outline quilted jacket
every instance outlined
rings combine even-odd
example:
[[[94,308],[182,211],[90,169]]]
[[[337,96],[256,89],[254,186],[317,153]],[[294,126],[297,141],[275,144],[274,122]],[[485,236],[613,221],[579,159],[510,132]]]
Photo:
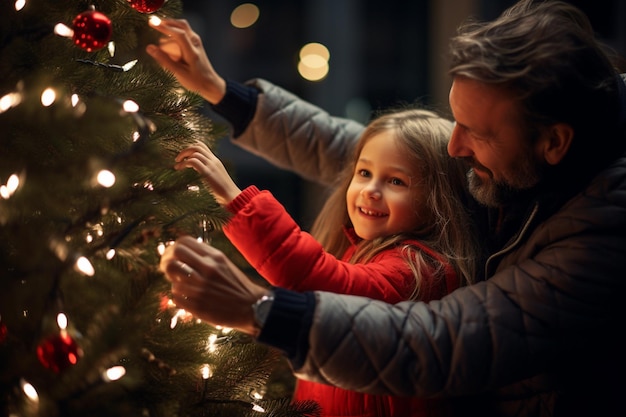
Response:
[[[394,306],[364,298],[316,292],[317,305],[309,339],[310,348],[304,364],[295,364],[299,378],[334,384],[345,388],[382,394],[419,396],[444,395],[458,406],[457,416],[616,416],[626,415],[626,312],[626,156],[615,155],[615,160],[582,189],[560,200],[553,195],[529,201],[507,243],[485,262],[485,281],[458,290],[438,301],[423,303],[406,302]],[[335,118],[264,80],[252,81],[261,92],[251,125],[234,141],[239,145],[307,178],[327,183],[332,180],[362,128],[359,124]]]
[[[394,303],[410,299],[416,282],[399,248],[382,252],[366,264],[353,264],[347,263],[356,248],[355,244],[351,245],[345,253],[341,261],[324,251],[322,247],[311,235],[302,231],[279,202],[267,191],[260,191],[254,185],[242,191],[227,207],[234,214],[223,229],[227,237],[258,272],[272,284],[299,291],[316,289],[348,294],[362,295]],[[440,401],[382,395],[362,394],[327,385],[304,381],[299,381],[294,396],[294,400],[315,400],[321,407],[323,416],[395,416],[399,417],[418,416],[444,417],[448,415],[447,404]],[[459,277],[447,263],[445,281],[429,276],[423,276],[421,298],[427,301],[440,298],[458,287]],[[436,259],[441,256],[417,241],[406,241]],[[352,233],[348,235],[354,243],[358,242],[358,237]]]

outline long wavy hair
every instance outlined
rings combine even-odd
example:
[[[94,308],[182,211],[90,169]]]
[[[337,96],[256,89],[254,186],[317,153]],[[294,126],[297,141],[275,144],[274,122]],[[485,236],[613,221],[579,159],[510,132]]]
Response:
[[[426,215],[418,227],[395,235],[360,241],[350,263],[367,263],[380,252],[392,247],[396,247],[410,239],[419,240],[440,254],[458,272],[460,284],[471,282],[474,275],[476,255],[471,223],[462,200],[464,193],[466,169],[462,162],[449,157],[446,149],[454,123],[428,110],[408,108],[385,112],[374,119],[363,132],[353,152],[353,158],[340,175],[333,190],[313,224],[311,233],[328,251],[340,259],[351,244],[343,229],[352,227],[347,208],[346,193],[353,176],[357,160],[365,144],[373,137],[383,132],[391,132],[419,172],[419,185],[422,190]],[[404,245],[403,252],[416,280],[416,288],[412,298],[418,297],[422,273],[434,273],[443,278],[443,265],[416,247]]]

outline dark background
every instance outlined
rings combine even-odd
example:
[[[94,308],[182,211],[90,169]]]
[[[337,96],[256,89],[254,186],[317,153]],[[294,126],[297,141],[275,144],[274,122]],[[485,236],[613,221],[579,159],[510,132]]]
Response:
[[[183,0],[184,16],[203,39],[205,48],[216,70],[223,76],[240,82],[257,77],[264,78],[291,91],[335,115],[352,118],[366,123],[372,111],[402,103],[420,102],[446,111],[449,82],[446,73],[447,41],[461,21],[470,16],[485,20],[493,19],[515,2],[510,0],[389,0],[385,1],[363,0],[265,0],[254,2],[260,9],[260,17],[256,24],[249,28],[237,29],[230,25],[230,12],[245,1],[217,0]],[[218,142],[216,150],[222,160],[233,167],[232,171],[240,188],[252,184],[270,190],[305,229],[310,225],[324,197],[320,188],[290,173],[282,171],[232,145],[226,138]],[[599,37],[622,55],[626,57],[626,0],[570,0],[587,13]],[[296,69],[300,47],[309,42],[321,42],[330,49],[330,71],[327,77],[318,82],[305,81]],[[219,123],[220,119],[207,109],[208,114]]]

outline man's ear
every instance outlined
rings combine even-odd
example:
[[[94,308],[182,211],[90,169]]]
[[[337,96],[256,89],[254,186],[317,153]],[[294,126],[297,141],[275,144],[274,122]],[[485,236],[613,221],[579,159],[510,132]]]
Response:
[[[570,147],[574,136],[574,129],[569,124],[563,123],[556,123],[550,127],[546,133],[547,136],[544,141],[543,152],[543,156],[546,162],[551,165],[557,165],[563,159]]]

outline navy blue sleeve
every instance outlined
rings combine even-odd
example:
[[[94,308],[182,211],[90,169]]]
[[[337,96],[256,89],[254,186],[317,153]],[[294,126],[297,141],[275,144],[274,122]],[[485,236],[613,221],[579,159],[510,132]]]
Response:
[[[233,137],[236,138],[247,128],[255,113],[259,91],[254,87],[242,84],[226,79],[226,93],[220,102],[212,106],[213,110],[228,121],[233,126]]]
[[[314,293],[310,292],[300,293],[280,288],[274,288],[274,300],[266,321],[257,339],[260,342],[277,348],[284,352],[294,368],[300,368],[304,363],[309,347],[309,335],[316,303]]]

